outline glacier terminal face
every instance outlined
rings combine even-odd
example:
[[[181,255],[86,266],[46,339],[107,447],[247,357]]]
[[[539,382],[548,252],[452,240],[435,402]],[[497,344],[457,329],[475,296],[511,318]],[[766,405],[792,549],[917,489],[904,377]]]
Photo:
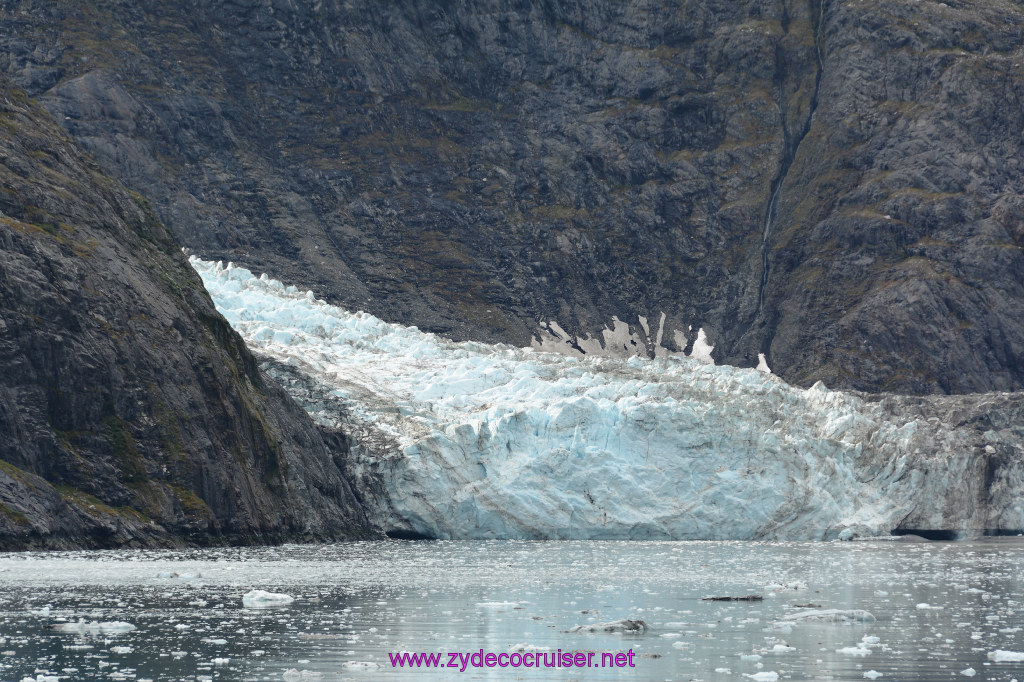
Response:
[[[452,341],[323,303],[310,294],[243,269],[191,258],[220,311],[312,417],[327,426],[344,426],[354,437],[352,472],[376,524],[390,533],[439,538],[748,539],[825,539],[888,534],[895,530],[965,534],[1020,531],[1024,525],[1024,397],[1014,394],[922,398],[837,392],[818,384],[805,391],[760,370],[711,365],[682,356],[625,359],[578,357],[500,345]]]

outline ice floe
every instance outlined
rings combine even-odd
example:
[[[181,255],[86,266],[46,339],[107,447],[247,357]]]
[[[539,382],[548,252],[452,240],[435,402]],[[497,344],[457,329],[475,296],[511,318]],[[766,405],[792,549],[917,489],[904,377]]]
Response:
[[[602,633],[625,634],[643,634],[649,630],[649,627],[645,621],[636,619],[623,619],[615,621],[595,624],[578,625],[571,628],[566,632],[573,633]]]
[[[843,655],[860,656],[866,656],[872,653],[870,649],[859,645],[857,646],[837,648],[835,652]]]
[[[294,597],[286,594],[278,593],[273,593],[261,590],[252,590],[242,595],[242,603],[245,608],[261,608],[283,606],[290,604],[294,602]]]
[[[130,623],[122,621],[110,621],[106,622],[90,621],[84,619],[80,619],[75,622],[59,623],[49,626],[49,628],[58,632],[71,633],[81,635],[95,635],[100,634],[104,635],[115,634],[130,632],[136,629],[134,625]]]
[[[995,662],[1024,662],[1024,652],[1001,650],[996,650],[987,654],[988,659]]]
[[[779,678],[778,673],[773,671],[764,671],[751,674],[744,673],[744,677],[753,680],[756,682],[776,682]]]
[[[859,609],[842,610],[838,609],[810,609],[785,615],[780,620],[791,624],[806,623],[871,623],[875,621],[875,617],[868,611]]]

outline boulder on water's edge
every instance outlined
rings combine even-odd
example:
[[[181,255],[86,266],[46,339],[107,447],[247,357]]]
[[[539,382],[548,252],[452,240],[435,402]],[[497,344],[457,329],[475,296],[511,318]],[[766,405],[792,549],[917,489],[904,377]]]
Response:
[[[144,199],[101,172],[98,165],[27,94],[0,81],[0,526],[0,549],[202,545],[338,538],[369,533],[363,510],[341,471],[348,451],[345,435],[319,429],[276,383],[264,376],[242,341],[218,312],[180,249]]]

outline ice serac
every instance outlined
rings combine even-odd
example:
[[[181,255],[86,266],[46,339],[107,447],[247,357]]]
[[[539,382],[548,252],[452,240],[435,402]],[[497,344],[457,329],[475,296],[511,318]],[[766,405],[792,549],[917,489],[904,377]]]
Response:
[[[445,538],[545,538],[814,539],[885,534],[899,529],[967,534],[1024,529],[1024,396],[1009,394],[924,398],[834,392],[819,383],[805,391],[762,371],[706,364],[699,359],[675,356],[655,359],[575,357],[501,345],[459,343],[332,306],[307,293],[235,266],[192,259],[220,310],[292,395],[324,426],[344,426],[355,440],[350,468],[377,524],[397,535]]]
[[[278,386],[264,375],[242,341],[216,310],[181,250],[145,200],[102,173],[38,104],[0,79],[0,549],[202,544],[328,538],[367,533],[365,517],[338,464],[346,455],[344,436],[324,433]]]

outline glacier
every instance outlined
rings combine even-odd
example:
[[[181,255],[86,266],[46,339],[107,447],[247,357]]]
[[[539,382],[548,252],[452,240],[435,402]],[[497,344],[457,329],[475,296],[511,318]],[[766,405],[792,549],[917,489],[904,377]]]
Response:
[[[452,539],[732,539],[815,540],[886,535],[894,531],[941,531],[960,536],[1019,532],[1024,526],[1024,400],[1020,394],[920,397],[860,394],[830,390],[820,383],[803,390],[763,370],[718,366],[680,355],[646,358],[579,357],[511,346],[453,341],[324,303],[312,294],[242,268],[190,257],[217,307],[274,376],[322,427],[344,430],[353,440],[348,469],[376,526],[394,535]]]

